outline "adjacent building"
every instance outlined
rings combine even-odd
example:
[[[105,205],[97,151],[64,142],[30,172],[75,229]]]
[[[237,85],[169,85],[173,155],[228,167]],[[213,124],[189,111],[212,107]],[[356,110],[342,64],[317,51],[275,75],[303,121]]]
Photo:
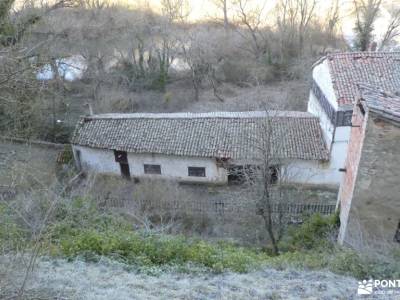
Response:
[[[327,167],[329,157],[318,118],[307,112],[269,111],[251,111],[245,112],[182,113],[160,114],[143,113],[129,114],[107,114],[82,117],[77,126],[71,141],[76,163],[83,171],[110,174],[117,174],[126,177],[165,177],[189,182],[226,183],[240,172],[234,172],[260,163],[266,151],[273,156],[271,168],[275,178],[284,174],[287,181],[294,183],[323,184],[335,184]]]
[[[358,84],[368,84],[393,93],[400,90],[400,52],[348,52],[329,54],[318,61],[314,64],[312,74],[312,86],[307,111],[319,117],[326,145],[330,153],[329,168],[332,174],[332,179],[339,185],[341,181],[346,159],[348,144],[352,127],[352,120],[353,108],[359,93]]]
[[[351,131],[345,170],[339,193],[340,214],[341,224],[339,236],[339,242],[360,250],[368,247],[386,250],[391,244],[400,242],[400,146],[400,98],[393,93],[368,85],[359,85],[359,98],[354,106]]]

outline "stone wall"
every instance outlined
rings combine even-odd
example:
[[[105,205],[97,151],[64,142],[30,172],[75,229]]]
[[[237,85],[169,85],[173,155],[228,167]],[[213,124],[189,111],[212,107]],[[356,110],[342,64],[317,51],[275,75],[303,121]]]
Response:
[[[400,219],[400,189],[399,185],[400,171],[400,128],[398,124],[391,123],[370,112],[368,112],[363,122],[358,112],[355,116],[353,126],[362,125],[353,129],[345,179],[341,188],[339,200],[341,201],[341,226],[339,241],[358,249],[373,248],[377,250],[384,250],[397,244],[394,239]]]
[[[356,182],[357,172],[361,154],[362,146],[364,139],[368,115],[363,114],[358,106],[355,106],[352,121],[353,126],[351,132],[345,168],[346,170],[343,176],[342,182],[340,186],[338,201],[340,208],[341,229],[339,235],[339,242],[343,244],[344,237],[347,230],[347,223],[352,200],[354,187]]]

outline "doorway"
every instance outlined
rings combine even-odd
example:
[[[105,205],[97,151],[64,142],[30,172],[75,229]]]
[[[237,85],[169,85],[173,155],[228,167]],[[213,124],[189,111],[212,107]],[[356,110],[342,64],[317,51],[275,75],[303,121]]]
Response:
[[[130,170],[128,161],[127,152],[125,151],[114,150],[115,161],[119,163],[122,177],[129,179],[130,177]]]

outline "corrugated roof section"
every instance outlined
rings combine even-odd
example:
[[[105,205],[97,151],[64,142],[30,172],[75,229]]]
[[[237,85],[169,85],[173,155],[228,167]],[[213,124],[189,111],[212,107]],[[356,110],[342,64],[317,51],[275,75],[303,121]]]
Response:
[[[172,155],[239,159],[256,159],[260,152],[261,141],[270,136],[271,151],[276,158],[287,158],[313,160],[328,160],[328,154],[319,124],[319,119],[306,112],[291,112],[273,111],[265,112],[255,111],[253,112],[218,112],[212,113],[136,114],[111,114],[82,117],[76,128],[72,140],[73,144],[99,148],[105,148],[137,153],[154,153]]]

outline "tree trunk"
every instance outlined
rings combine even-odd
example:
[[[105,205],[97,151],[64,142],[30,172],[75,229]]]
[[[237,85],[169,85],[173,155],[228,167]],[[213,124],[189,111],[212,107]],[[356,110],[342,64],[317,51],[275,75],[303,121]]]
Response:
[[[279,252],[279,251],[277,243],[273,229],[272,210],[270,198],[270,189],[269,184],[266,179],[264,182],[264,197],[263,201],[265,205],[264,206],[263,212],[262,216],[264,220],[266,229],[270,238],[272,246],[273,253],[278,256]]]
[[[224,22],[224,28],[227,29],[228,29],[229,24],[227,10],[227,0],[224,0],[223,2],[223,6]]]

